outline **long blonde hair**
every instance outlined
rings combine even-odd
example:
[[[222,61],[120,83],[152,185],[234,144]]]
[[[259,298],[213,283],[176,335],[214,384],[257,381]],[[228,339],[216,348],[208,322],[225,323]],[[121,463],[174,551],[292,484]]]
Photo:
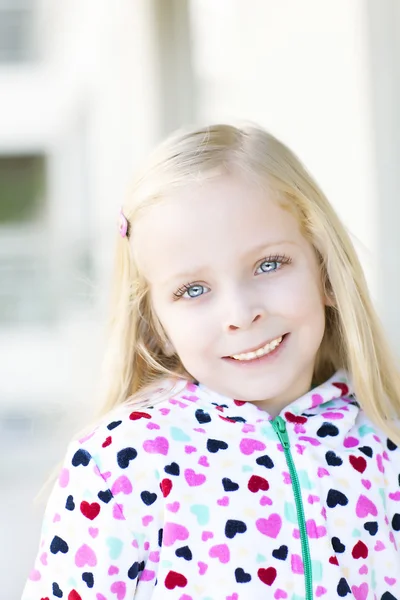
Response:
[[[239,128],[229,125],[214,125],[174,134],[156,150],[129,192],[123,211],[129,222],[131,238],[118,236],[112,290],[109,334],[103,372],[105,377],[103,387],[105,395],[103,413],[124,402],[138,403],[165,378],[175,381],[179,378],[191,379],[176,355],[170,357],[165,350],[166,336],[152,309],[145,277],[140,273],[135,260],[134,224],[139,214],[149,206],[171,195],[175,189],[224,172],[241,172],[253,176],[273,190],[281,204],[296,214],[304,235],[312,244],[319,260],[325,292],[333,299],[331,305],[326,307],[326,330],[317,357],[313,382],[322,383],[338,369],[345,369],[350,375],[358,401],[372,421],[394,441],[400,444],[400,433],[394,421],[400,417],[400,378],[395,359],[389,347],[370,298],[362,268],[349,236],[326,197],[295,155],[272,135],[253,125]]]

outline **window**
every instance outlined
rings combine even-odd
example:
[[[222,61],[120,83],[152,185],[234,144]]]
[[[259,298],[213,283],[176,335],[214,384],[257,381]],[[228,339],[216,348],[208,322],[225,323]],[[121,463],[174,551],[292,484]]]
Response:
[[[34,0],[0,0],[0,64],[20,63],[31,60],[34,54]]]

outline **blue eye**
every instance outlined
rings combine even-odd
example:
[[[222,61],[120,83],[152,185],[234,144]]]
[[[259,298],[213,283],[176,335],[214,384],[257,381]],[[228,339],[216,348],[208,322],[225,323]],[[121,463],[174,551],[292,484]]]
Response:
[[[293,260],[291,258],[285,255],[274,255],[263,259],[260,263],[256,271],[256,274],[269,273],[278,271],[284,265],[290,264]]]
[[[259,266],[257,270],[257,271],[267,273],[267,272],[276,271],[279,267],[280,263],[277,261],[271,261],[267,260],[269,261],[263,261]]]
[[[182,298],[196,298],[201,296],[209,291],[209,288],[206,286],[197,283],[195,284],[186,284],[177,290],[174,294],[175,299]]]

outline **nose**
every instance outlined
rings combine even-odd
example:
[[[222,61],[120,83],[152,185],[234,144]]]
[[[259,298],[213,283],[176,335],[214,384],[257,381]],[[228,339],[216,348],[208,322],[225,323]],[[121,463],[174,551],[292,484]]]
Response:
[[[244,330],[248,329],[256,322],[261,320],[265,315],[265,309],[260,306],[260,304],[252,304],[244,299],[236,296],[235,298],[230,300],[229,307],[225,312],[224,319],[224,331],[231,332],[238,330]]]

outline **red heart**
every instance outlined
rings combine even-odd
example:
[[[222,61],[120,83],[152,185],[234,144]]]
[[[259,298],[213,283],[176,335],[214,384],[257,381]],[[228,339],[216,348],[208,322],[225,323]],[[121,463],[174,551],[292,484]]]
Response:
[[[110,445],[112,441],[112,437],[110,436],[109,435],[103,443],[102,446],[104,448]]]
[[[266,568],[268,569],[260,568],[258,571],[258,576],[260,580],[264,583],[269,586],[271,586],[275,580],[277,575],[277,570],[273,567]]]
[[[41,600],[49,600],[49,598],[47,597],[45,598],[41,598]]]
[[[233,419],[228,417],[221,416],[223,415],[218,415],[218,417],[225,421],[232,422],[230,423],[235,423],[237,422]]]
[[[352,553],[353,558],[357,559],[360,558],[367,558],[368,554],[368,548],[362,541],[358,541],[353,548]]]
[[[137,420],[142,418],[151,419],[151,415],[147,413],[138,411],[134,411],[129,415],[130,420]]]
[[[83,515],[87,518],[91,520],[93,520],[96,518],[100,511],[100,506],[99,504],[95,502],[91,504],[85,501],[82,501],[80,505],[80,509]]]
[[[329,559],[329,563],[332,564],[336,565],[338,566],[339,564],[336,556],[331,556]]]
[[[343,396],[347,396],[349,393],[349,389],[347,385],[343,383],[337,382],[333,382],[333,385],[341,390]]]
[[[160,488],[162,492],[164,497],[167,497],[169,494],[172,488],[172,481],[169,479],[163,479],[160,484]]]
[[[82,600],[81,596],[74,590],[73,590],[69,593],[68,598],[68,600]]]
[[[289,412],[284,412],[285,416],[288,422],[298,424],[303,424],[307,422],[307,418],[302,416],[297,416]]]
[[[350,455],[349,460],[354,469],[358,471],[359,473],[363,473],[365,470],[367,466],[367,462],[365,458],[361,457],[357,457],[353,455]]]
[[[242,406],[242,405],[246,404],[246,401],[234,400],[234,404],[238,406]]]
[[[165,581],[165,585],[167,589],[172,590],[177,586],[182,588],[186,586],[187,584],[187,580],[185,576],[181,574],[174,571],[169,571],[169,572],[166,577]]]
[[[248,488],[251,492],[255,493],[259,491],[260,489],[266,492],[269,488],[269,484],[267,480],[261,477],[256,475],[252,475],[248,483]]]

